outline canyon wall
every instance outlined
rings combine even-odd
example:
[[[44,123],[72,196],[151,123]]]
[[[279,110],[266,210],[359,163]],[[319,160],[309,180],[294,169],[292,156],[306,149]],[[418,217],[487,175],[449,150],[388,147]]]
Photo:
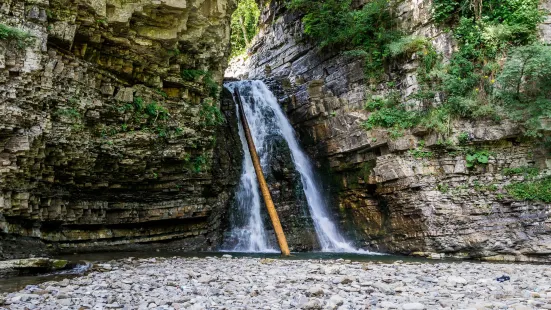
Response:
[[[0,9],[0,76],[0,258],[65,251],[136,248],[145,243],[164,242],[158,246],[192,249],[211,249],[219,244],[220,225],[238,177],[243,154],[233,146],[240,144],[231,94],[225,93],[219,113],[217,95],[229,53],[229,23],[235,0],[133,0],[129,1],[109,0],[1,0]]]
[[[551,261],[551,234],[550,203],[514,200],[505,189],[507,185],[525,180],[526,176],[503,173],[517,169],[535,169],[540,177],[550,173],[551,159],[546,151],[532,141],[523,138],[517,124],[505,120],[500,122],[456,120],[449,124],[450,130],[448,137],[419,128],[410,130],[400,137],[394,137],[385,129],[365,130],[361,125],[370,115],[364,108],[368,96],[388,94],[390,81],[405,99],[419,87],[416,76],[416,57],[392,64],[387,68],[386,79],[375,86],[366,79],[364,61],[321,49],[304,37],[300,14],[287,11],[280,1],[272,1],[263,11],[259,33],[245,56],[233,60],[225,76],[242,79],[262,79],[268,82],[284,107],[304,146],[330,182],[334,198],[334,212],[339,214],[343,225],[357,227],[356,237],[364,247],[395,253],[414,254],[435,257],[465,257],[501,260]],[[395,14],[406,32],[429,38],[436,50],[447,59],[457,46],[450,33],[436,27],[430,20],[430,3],[426,1],[401,1]],[[475,146],[490,153],[488,164],[468,167],[465,150]],[[550,38],[549,18],[541,27],[542,37],[548,42]]]

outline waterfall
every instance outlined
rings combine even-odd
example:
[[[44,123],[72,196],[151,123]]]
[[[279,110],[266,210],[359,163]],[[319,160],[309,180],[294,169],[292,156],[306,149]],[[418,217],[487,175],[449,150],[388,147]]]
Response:
[[[242,81],[225,84],[232,92],[237,87],[241,94],[245,112],[263,169],[265,169],[268,162],[267,136],[275,134],[282,136],[288,144],[296,170],[300,174],[302,184],[314,226],[322,251],[331,252],[357,252],[341,234],[328,213],[327,206],[316,180],[313,165],[298,143],[293,129],[278,103],[276,98],[262,81]],[[239,215],[232,218],[232,229],[230,233],[233,238],[240,238],[232,250],[239,251],[263,251],[274,250],[267,239],[261,215],[261,202],[256,178],[241,124],[239,122],[239,131],[245,154],[243,162],[243,170],[237,193],[237,200]],[[283,223],[286,219],[281,219]]]
[[[242,252],[276,252],[275,248],[269,244],[261,214],[262,203],[255,171],[252,160],[249,154],[249,148],[246,139],[239,112],[237,110],[238,122],[238,128],[240,139],[244,153],[242,164],[243,170],[240,179],[236,194],[236,198],[237,212],[232,212],[231,222],[232,228],[230,232],[229,242],[232,247],[227,250]],[[254,131],[253,138],[257,148],[265,145],[266,131],[260,131],[255,127],[251,127]],[[267,154],[261,147],[261,150],[257,150],[260,158],[261,164],[264,168],[268,161]],[[247,118],[252,117],[247,114]],[[259,122],[253,122],[254,125]]]

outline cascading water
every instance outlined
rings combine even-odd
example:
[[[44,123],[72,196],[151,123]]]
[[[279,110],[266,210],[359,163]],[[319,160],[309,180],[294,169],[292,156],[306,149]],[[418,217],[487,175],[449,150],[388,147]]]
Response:
[[[299,146],[293,128],[281,109],[275,97],[263,82],[259,81],[230,82],[226,85],[232,92],[236,87],[240,91],[244,105],[245,112],[263,169],[265,169],[268,162],[268,150],[266,142],[267,136],[275,134],[282,136],[289,146],[295,167],[300,175],[304,191],[317,235],[322,251],[331,252],[357,252],[340,233],[337,227],[327,212],[327,207],[316,181],[313,167],[309,159]],[[258,186],[252,162],[250,158],[241,123],[239,123],[239,131],[245,154],[243,164],[243,171],[237,194],[237,201],[239,212],[232,220],[231,238],[238,239],[232,250],[237,251],[271,251],[275,249],[268,243],[261,215],[261,204]]]
[[[269,244],[261,214],[261,200],[256,176],[252,160],[249,154],[249,149],[246,140],[239,113],[237,111],[239,132],[240,139],[244,153],[243,163],[242,165],[243,169],[236,195],[237,212],[233,212],[231,220],[232,228],[229,236],[231,247],[230,251],[247,252],[273,252],[277,251]],[[255,130],[254,141],[256,146],[263,146],[265,141],[266,136],[263,131],[259,131]],[[258,152],[263,167],[267,160],[266,152]]]

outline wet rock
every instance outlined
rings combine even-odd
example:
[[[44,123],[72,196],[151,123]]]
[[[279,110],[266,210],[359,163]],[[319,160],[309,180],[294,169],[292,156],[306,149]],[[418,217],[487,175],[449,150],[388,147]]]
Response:
[[[43,272],[62,269],[67,265],[67,261],[63,260],[46,258],[30,258],[28,259],[18,259],[12,260],[0,261],[0,277],[12,276],[32,272]]]

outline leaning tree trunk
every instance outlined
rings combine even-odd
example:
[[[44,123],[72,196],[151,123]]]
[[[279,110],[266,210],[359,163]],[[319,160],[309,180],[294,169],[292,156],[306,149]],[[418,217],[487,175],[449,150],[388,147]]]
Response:
[[[240,25],[243,33],[243,37],[247,47],[250,43],[249,40],[247,30],[242,16],[239,16]]]

